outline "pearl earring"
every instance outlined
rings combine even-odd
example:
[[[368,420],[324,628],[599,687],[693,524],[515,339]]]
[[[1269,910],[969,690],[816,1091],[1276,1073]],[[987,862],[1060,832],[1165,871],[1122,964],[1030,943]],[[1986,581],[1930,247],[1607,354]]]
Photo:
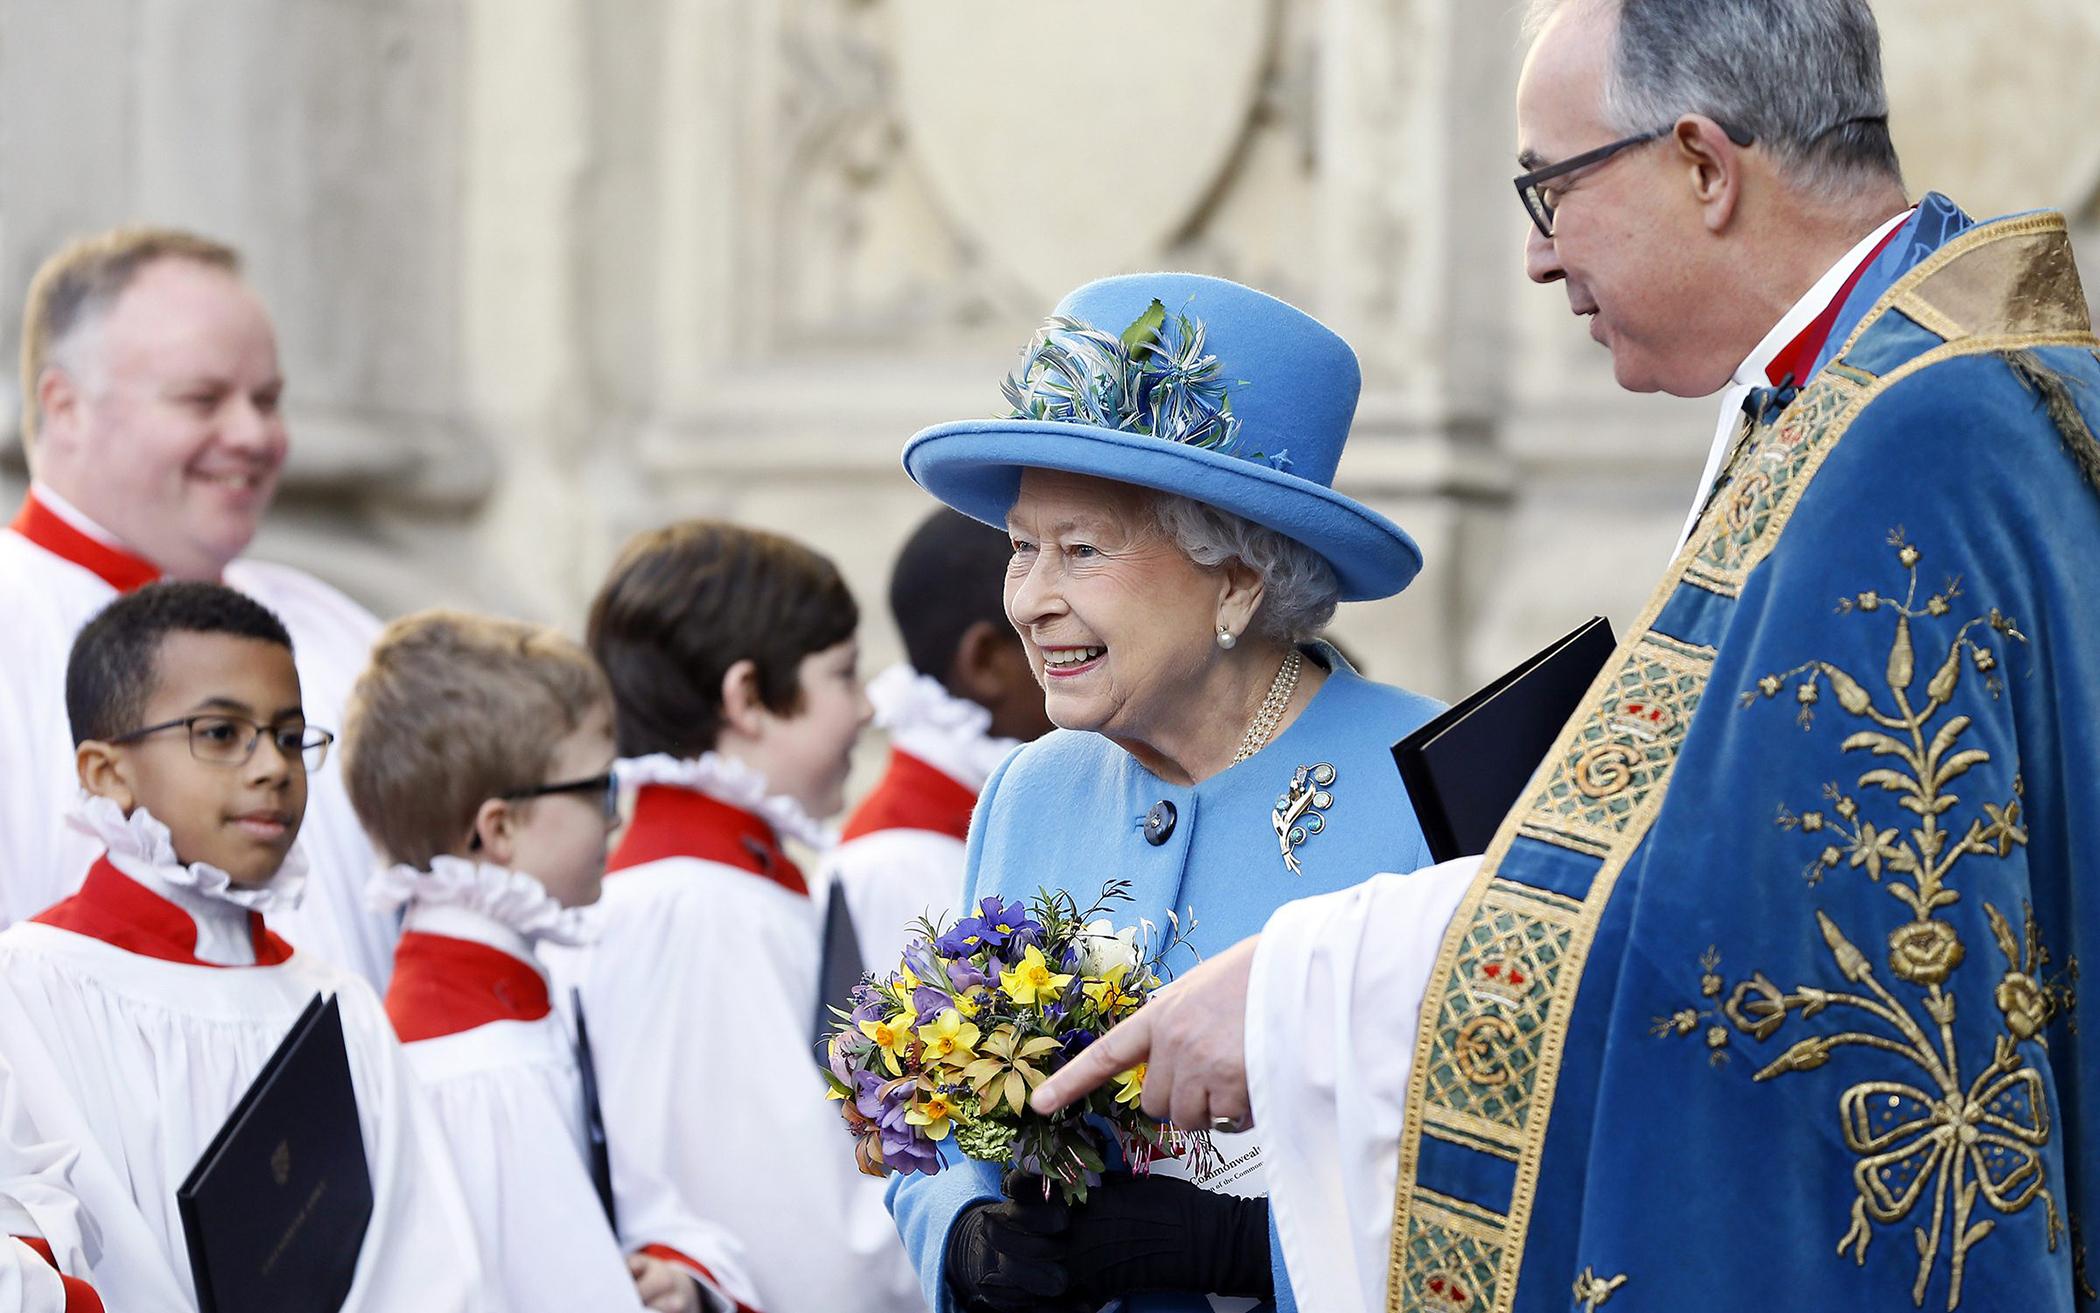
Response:
[[[1221,649],[1230,650],[1235,647],[1237,638],[1227,626],[1222,624],[1218,627],[1216,642]]]

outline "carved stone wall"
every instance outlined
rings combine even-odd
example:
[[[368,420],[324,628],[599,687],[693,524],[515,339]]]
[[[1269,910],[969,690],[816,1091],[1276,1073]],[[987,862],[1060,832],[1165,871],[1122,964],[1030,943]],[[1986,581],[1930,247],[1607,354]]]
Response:
[[[11,317],[31,268],[67,234],[133,217],[190,224],[240,243],[280,325],[296,428],[293,476],[260,550],[319,571],[388,613],[443,600],[571,622],[626,535],[678,514],[727,514],[804,536],[837,558],[870,611],[871,662],[897,651],[879,602],[892,549],[929,505],[897,469],[898,447],[923,424],[992,412],[1012,356],[1061,292],[1093,275],[1162,266],[1222,273],[1275,291],[1334,324],[1361,352],[1366,392],[1340,482],[1414,531],[1429,567],[1401,599],[1345,608],[1337,630],[1377,675],[1451,697],[1591,613],[1628,620],[1675,540],[1712,427],[1711,402],[1626,397],[1556,291],[1522,281],[1523,216],[1509,189],[1517,6],[1443,0],[1066,0],[1053,7],[880,0],[0,0],[0,293]],[[1906,0],[1882,5],[1897,133],[1913,186],[1945,189],[1979,213],[2041,205],[2070,208],[2100,256],[2100,13],[2088,0]]]

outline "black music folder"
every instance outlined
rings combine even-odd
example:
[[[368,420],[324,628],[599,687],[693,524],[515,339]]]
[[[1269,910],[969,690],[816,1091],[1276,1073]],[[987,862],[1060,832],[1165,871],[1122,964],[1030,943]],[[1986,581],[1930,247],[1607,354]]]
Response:
[[[177,1192],[201,1313],[278,1313],[288,1309],[335,1313],[348,1296],[374,1200],[338,1003],[316,994],[243,1096]]]
[[[867,968],[861,957],[856,930],[844,892],[842,878],[834,877],[831,882],[821,935],[818,989],[812,1037],[818,1066],[829,1068],[825,1043],[837,1020],[830,1011],[834,1007],[850,1009],[849,995],[862,978]]]
[[[1521,800],[1526,785],[1616,646],[1608,620],[1596,616],[1395,744],[1392,753],[1436,863],[1485,851],[1508,812]]]

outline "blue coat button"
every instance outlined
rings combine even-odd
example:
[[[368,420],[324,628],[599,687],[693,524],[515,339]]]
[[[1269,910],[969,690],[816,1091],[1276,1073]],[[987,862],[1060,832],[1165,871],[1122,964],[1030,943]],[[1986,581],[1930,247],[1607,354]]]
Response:
[[[1147,842],[1155,847],[1165,844],[1173,833],[1177,820],[1177,810],[1171,801],[1162,800],[1157,802],[1149,809],[1144,822],[1144,835]]]

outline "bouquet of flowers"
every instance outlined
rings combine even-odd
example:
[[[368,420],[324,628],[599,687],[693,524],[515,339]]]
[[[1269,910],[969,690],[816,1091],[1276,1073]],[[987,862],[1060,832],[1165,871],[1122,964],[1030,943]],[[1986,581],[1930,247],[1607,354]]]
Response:
[[[1046,1117],[1027,1108],[1035,1087],[1114,1024],[1134,1013],[1161,984],[1164,958],[1187,942],[1181,920],[1170,913],[1171,933],[1155,952],[1136,929],[1116,931],[1104,915],[1111,903],[1129,900],[1129,881],[1110,881],[1092,906],[1082,909],[1068,892],[1041,892],[1026,906],[986,896],[970,914],[946,928],[922,919],[895,973],[863,978],[825,1046],[832,1098],[839,1100],[861,1171],[873,1175],[939,1172],[941,1142],[951,1139],[966,1157],[1013,1166],[1058,1187],[1067,1202],[1083,1201],[1105,1167],[1104,1124],[1132,1172],[1144,1172],[1155,1158],[1205,1150],[1205,1139],[1155,1122],[1140,1110],[1145,1067],[1132,1068],[1078,1104]]]

